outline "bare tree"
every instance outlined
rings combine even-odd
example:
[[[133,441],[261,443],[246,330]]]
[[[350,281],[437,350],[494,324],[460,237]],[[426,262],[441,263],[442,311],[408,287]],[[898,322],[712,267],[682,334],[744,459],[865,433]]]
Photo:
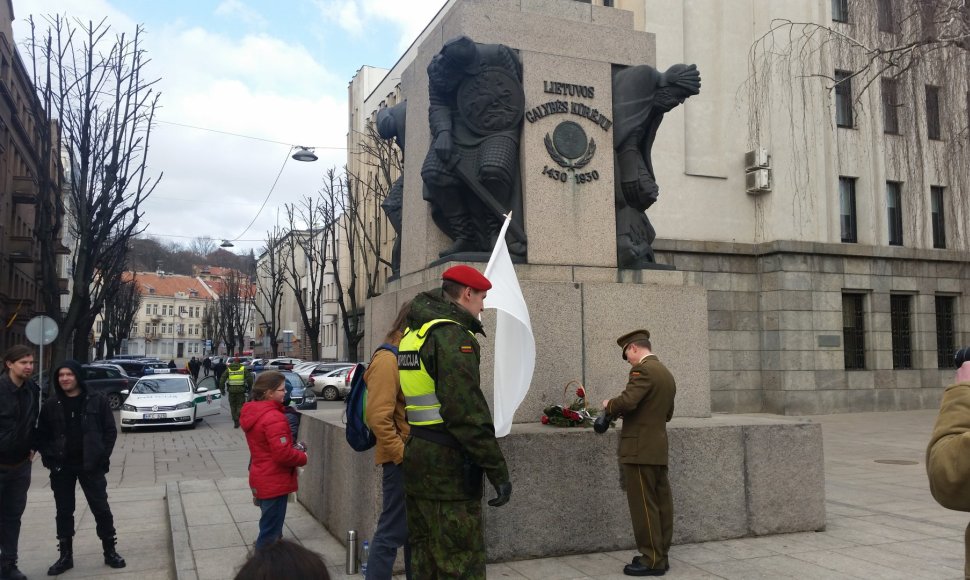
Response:
[[[216,251],[218,247],[214,240],[211,237],[205,236],[194,238],[189,245],[189,251],[198,258],[204,259],[210,254]]]
[[[326,282],[325,275],[326,267],[333,254],[330,235],[334,229],[334,206],[331,199],[325,196],[306,196],[299,203],[286,205],[287,222],[290,230],[283,240],[286,258],[284,265],[286,284],[293,293],[311,351],[310,357],[315,360],[320,357],[320,335]]]
[[[123,340],[130,338],[133,323],[141,305],[141,295],[138,291],[135,277],[117,276],[108,284],[104,309],[102,331],[98,346],[99,357],[110,358],[117,354]]]
[[[141,206],[162,177],[151,178],[147,170],[149,138],[158,96],[152,88],[155,82],[142,77],[148,60],[142,45],[143,29],[139,26],[132,35],[113,34],[106,22],[72,23],[63,16],[46,17],[47,31],[39,34],[33,17],[29,20],[32,32],[27,49],[33,61],[33,80],[40,99],[32,107],[43,155],[39,186],[42,199],[53,201],[39,205],[36,232],[42,255],[42,293],[47,314],[56,320],[61,328],[75,331],[61,333],[51,347],[54,360],[67,358],[70,350],[75,359],[88,360],[90,330],[105,301],[105,281],[121,272],[129,240],[138,234],[143,212]],[[72,267],[74,289],[68,310],[62,314],[56,266],[57,242],[64,208],[70,219],[70,231],[75,244]],[[60,205],[58,185],[46,170],[61,163],[50,156],[62,153],[67,159],[66,208]]]
[[[257,271],[256,275],[258,296],[253,305],[261,318],[263,328],[268,338],[274,359],[279,356],[279,342],[278,335],[281,329],[281,313],[286,275],[285,265],[287,260],[286,247],[283,240],[286,235],[279,227],[267,232],[266,248],[262,254],[262,259],[257,262]]]
[[[203,331],[205,336],[212,341],[212,353],[218,353],[220,343],[224,342],[228,345],[226,334],[227,325],[223,317],[219,301],[216,299],[208,299],[203,310],[202,323]]]
[[[749,146],[769,142],[773,127],[789,127],[795,162],[789,170],[796,203],[795,211],[817,212],[807,201],[814,185],[808,165],[803,162],[834,127],[816,124],[810,113],[821,102],[831,103],[834,99],[825,99],[824,91],[851,93],[853,118],[860,112],[883,113],[883,131],[903,136],[886,143],[886,165],[894,168],[895,178],[924,187],[927,175],[934,173],[956,193],[970,189],[970,164],[966,163],[968,126],[966,112],[970,55],[970,4],[965,0],[914,0],[874,1],[848,0],[843,14],[833,13],[835,22],[827,23],[774,20],[769,29],[750,47],[747,89],[749,113]],[[945,202],[955,238],[964,249],[968,244],[968,219],[970,215],[970,195],[950,195]],[[915,219],[907,222],[910,239],[917,237],[924,204],[915,204]],[[938,112],[939,125],[928,131],[930,110]],[[930,88],[937,92],[932,108],[928,97]],[[898,129],[886,129],[886,119],[898,124]],[[941,141],[940,146],[927,145],[928,140]],[[834,140],[835,148],[842,147],[842,139]]]
[[[229,355],[236,354],[236,345],[239,344],[239,351],[245,350],[246,345],[245,338],[251,319],[253,310],[252,305],[253,294],[252,285],[250,278],[232,268],[227,275],[220,280],[219,308],[224,327],[224,335]]]

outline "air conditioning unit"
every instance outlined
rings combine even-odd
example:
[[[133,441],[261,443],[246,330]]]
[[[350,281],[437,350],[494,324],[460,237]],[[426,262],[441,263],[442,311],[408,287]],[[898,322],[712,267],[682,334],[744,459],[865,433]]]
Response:
[[[754,150],[750,151],[745,154],[745,170],[749,172],[757,169],[770,167],[770,157],[765,147],[756,147]]]
[[[771,191],[770,169],[758,169],[753,171],[746,173],[746,191],[750,194],[761,194]]]

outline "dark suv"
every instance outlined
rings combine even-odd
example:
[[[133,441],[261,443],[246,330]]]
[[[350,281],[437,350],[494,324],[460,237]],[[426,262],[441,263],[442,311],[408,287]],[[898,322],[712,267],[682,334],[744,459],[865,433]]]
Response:
[[[137,360],[115,359],[116,360],[106,361],[116,365],[121,366],[130,377],[139,378],[148,374],[155,374],[159,372],[169,372],[169,367],[164,363],[160,362],[153,362]]]
[[[107,399],[112,410],[120,409],[125,397],[120,392],[128,389],[135,384],[136,379],[122,374],[116,369],[106,366],[100,366],[96,364],[81,365],[85,374],[84,381],[89,392],[101,392]]]

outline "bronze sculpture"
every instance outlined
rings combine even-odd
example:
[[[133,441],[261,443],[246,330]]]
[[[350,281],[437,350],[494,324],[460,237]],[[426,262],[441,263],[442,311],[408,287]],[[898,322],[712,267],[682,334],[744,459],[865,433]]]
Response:
[[[513,217],[508,244],[511,255],[525,256],[526,240],[522,224],[522,204],[518,162],[520,136],[524,109],[521,63],[515,51],[505,45],[476,43],[467,37],[461,36],[448,41],[428,66],[429,88],[429,120],[432,142],[421,170],[424,185],[424,199],[432,204],[432,216],[437,226],[452,239],[453,243],[440,253],[441,257],[462,253],[490,251],[501,228],[505,213],[512,211]]]
[[[402,173],[394,182],[381,206],[393,228],[396,235],[392,251],[391,261],[392,277],[400,277],[401,247],[401,239],[404,181]],[[406,106],[406,100],[391,107],[380,110],[377,115],[377,132],[382,138],[387,139],[395,138],[403,159],[405,154]]]
[[[652,164],[651,151],[657,131],[664,115],[700,90],[700,75],[695,65],[675,64],[663,73],[647,65],[639,65],[618,70],[613,76],[613,94],[615,169],[616,178],[615,193],[618,267],[638,269],[655,262],[652,244],[657,235],[644,211],[657,201],[659,193]]]

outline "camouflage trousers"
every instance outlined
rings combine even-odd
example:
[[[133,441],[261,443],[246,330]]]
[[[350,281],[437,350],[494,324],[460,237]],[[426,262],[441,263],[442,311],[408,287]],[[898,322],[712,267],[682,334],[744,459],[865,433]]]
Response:
[[[484,580],[486,572],[486,552],[480,500],[462,501],[445,501],[421,499],[408,495],[406,499],[407,520],[411,550],[412,576],[424,580],[440,580],[451,579]]]
[[[231,414],[234,423],[238,423],[241,410],[243,405],[246,401],[246,393],[244,392],[235,393],[230,391],[227,396],[230,404]]]

